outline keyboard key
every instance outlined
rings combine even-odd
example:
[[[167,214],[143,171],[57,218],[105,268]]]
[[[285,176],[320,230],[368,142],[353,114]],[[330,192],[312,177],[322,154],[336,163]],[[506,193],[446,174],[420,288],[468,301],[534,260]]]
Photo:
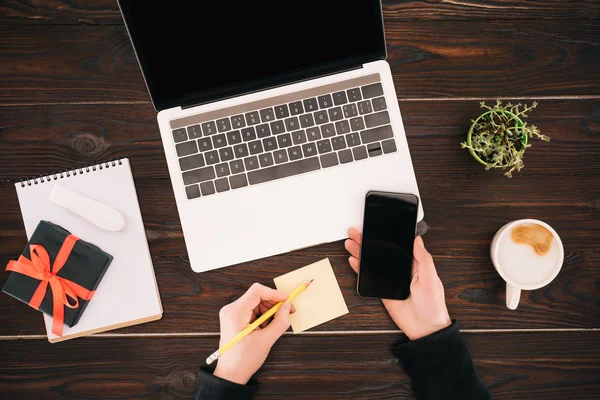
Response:
[[[192,156],[181,158],[179,160],[180,167],[181,171],[185,171],[197,168],[204,167],[205,165],[204,161],[204,157],[200,154],[197,154]]]
[[[262,122],[270,122],[274,120],[275,119],[274,112],[273,108],[266,108],[268,109],[261,110],[260,113],[261,118]]]
[[[249,155],[248,146],[245,144],[240,144],[235,146],[234,147],[234,154],[236,158],[241,158],[246,157]]]
[[[231,186],[232,190],[233,189],[244,187],[248,185],[248,180],[247,182],[246,174],[238,174],[240,175],[236,175],[229,177]]]
[[[273,158],[271,153],[264,153],[259,156],[259,158],[260,166],[264,168],[270,166],[274,164]]]
[[[283,149],[284,150],[279,150],[274,152],[273,154],[274,158],[276,164],[280,164],[288,161],[288,158],[287,151]]]
[[[258,138],[262,138],[267,137],[271,135],[271,132],[268,124],[262,124],[264,125],[260,125],[256,126],[256,131]]]
[[[230,168],[231,174],[237,174],[245,171],[244,166],[244,162],[241,160],[235,160],[230,162]]]
[[[286,128],[288,132],[294,131],[300,128],[299,123],[298,117],[292,117],[285,120]]]
[[[259,168],[259,164],[258,159],[256,156],[252,156],[245,159],[244,158],[244,162],[246,169],[247,170],[249,171]]]
[[[340,135],[350,133],[350,125],[348,121],[347,120],[343,120],[335,123],[336,134]]]
[[[370,128],[390,123],[390,120],[389,115],[387,111],[382,111],[380,112],[368,115],[367,114],[364,118],[365,122],[367,128]]]
[[[378,143],[372,143],[368,145],[367,146],[367,150],[370,157],[372,157],[377,156],[382,154],[382,151],[381,144],[377,142]]]
[[[318,97],[318,100],[320,108],[323,109],[328,108],[333,106],[331,95],[327,94]]]
[[[277,149],[277,142],[275,138],[276,137],[271,137],[263,139],[263,146],[266,152],[267,151],[272,151]]]
[[[186,194],[188,199],[191,199],[200,197],[200,190],[198,185],[196,183],[195,185],[189,186],[185,188],[186,190]]]
[[[314,171],[320,169],[320,166],[318,156],[284,164],[251,172],[248,173],[248,179],[251,185],[262,183],[273,180],[288,177],[307,172]]]
[[[185,128],[180,128],[182,129],[177,129],[172,131],[174,141],[177,143],[182,142],[188,140],[188,137]]]
[[[285,132],[286,128],[285,129],[285,124],[283,120],[277,120],[279,121],[275,121],[270,124],[271,129],[271,133],[274,135],[277,135]]]
[[[327,124],[322,126],[321,127],[321,131],[323,138],[326,138],[331,137],[336,135],[335,128],[333,124]]]
[[[390,140],[383,141],[382,144],[382,148],[384,153],[386,154],[390,153],[395,152],[397,151],[396,144],[394,139],[388,139]]]
[[[343,117],[343,115],[341,107],[336,107],[328,110],[329,112],[329,118],[332,122],[341,120]]]
[[[293,144],[295,145],[302,144],[307,142],[307,139],[305,131],[301,130],[295,132],[293,132],[292,135]]]
[[[176,151],[178,156],[181,157],[186,156],[197,153],[198,149],[196,141],[194,140],[195,141],[190,141],[183,143],[181,143],[176,145]]]
[[[364,98],[366,99],[383,95],[383,89],[381,83],[375,83],[370,85],[364,86],[361,88],[363,97]]]
[[[350,102],[354,102],[362,100],[362,98],[360,88],[355,88],[347,90],[347,94]]]
[[[231,129],[231,124],[229,118],[224,118],[216,121],[217,127],[219,132],[225,132]]]
[[[219,148],[223,147],[227,145],[226,137],[225,134],[219,134],[212,137],[212,139],[214,148]]]
[[[373,112],[372,111],[372,108],[371,103],[369,100],[365,100],[358,103],[358,109],[360,114],[362,115]]]
[[[386,102],[384,97],[378,97],[380,98],[372,99],[373,108],[375,111],[379,111],[383,110],[387,108]]]
[[[213,167],[210,166],[182,173],[183,180],[185,185],[211,180],[215,178],[215,172]]]
[[[312,114],[304,114],[299,117],[301,127],[304,128],[310,127],[314,125],[315,125],[314,119]]]
[[[315,144],[316,143],[307,143],[302,146],[303,153],[306,158],[317,155],[317,148]]]
[[[297,115],[304,113],[304,109],[301,101],[297,101],[289,104],[289,109],[292,116]]]
[[[245,114],[245,117],[247,125],[255,125],[260,123],[260,117],[258,111],[254,111]]]
[[[380,141],[384,139],[388,139],[393,137],[393,133],[392,129],[390,125],[387,125],[379,127],[363,131],[360,133],[363,144],[366,144],[377,141]]]
[[[314,113],[314,117],[317,124],[321,124],[329,122],[329,120],[328,115],[326,111],[319,111]]]
[[[361,144],[360,137],[358,132],[357,132],[345,136],[345,137],[348,147],[353,147],[357,146]]]
[[[338,161],[337,154],[335,153],[331,153],[320,156],[321,164],[323,168],[326,168],[338,165]]]
[[[234,129],[237,129],[242,128],[246,126],[244,118],[244,115],[239,115],[231,117],[231,123]]]
[[[306,131],[308,138],[309,141],[314,141],[319,140],[323,137],[321,135],[320,128],[318,127],[313,127],[315,128],[310,128],[306,130]]]
[[[340,91],[342,92],[337,92],[333,94],[333,100],[335,105],[340,105],[344,104],[348,102],[346,94],[344,91]]]
[[[226,161],[232,160],[234,158],[233,149],[232,147],[227,147],[219,150],[219,153],[221,161],[225,162]]]
[[[339,152],[338,153],[339,160],[341,164],[343,164],[348,163],[353,161],[352,152],[350,149],[346,149]]]
[[[303,101],[304,108],[306,112],[312,112],[318,110],[318,104],[316,98],[311,98]]]
[[[239,130],[235,130],[227,133],[227,141],[229,145],[232,145],[237,144],[242,142],[241,134]]]
[[[202,133],[200,125],[194,125],[187,128],[187,131],[190,139],[196,139],[202,137]]]
[[[281,105],[274,107],[276,117],[279,119],[285,118],[289,116],[289,112],[287,104],[282,104],[284,105]]]
[[[215,166],[216,173],[217,177],[223,177],[229,175],[230,175],[230,171],[229,166],[227,163],[223,163]]]
[[[255,140],[256,139],[256,135],[255,128],[253,127],[248,127],[241,130],[241,135],[243,139],[246,143],[248,141]]]
[[[358,111],[356,105],[354,104],[348,104],[343,107],[344,114],[345,118],[352,118],[357,116],[358,115]]]
[[[217,133],[217,129],[216,125],[214,121],[210,121],[212,122],[208,122],[204,123],[201,125],[204,136],[208,136]]]
[[[215,189],[214,185],[212,181],[208,181],[210,182],[205,182],[200,184],[200,188],[203,196],[206,196],[211,195],[215,193]]]
[[[288,151],[289,159],[292,161],[298,160],[298,159],[302,158],[302,151],[300,146],[296,146],[288,149]]]
[[[230,190],[229,182],[227,178],[222,178],[214,181],[217,193],[218,192],[219,193]]]
[[[366,146],[362,146],[358,147],[354,147],[352,150],[353,154],[355,160],[361,160],[367,158],[368,156],[366,148]]]
[[[331,142],[329,139],[325,139],[318,142],[317,143],[319,154],[322,154],[333,151],[332,150]]]
[[[345,148],[346,147],[346,143],[344,137],[342,136],[338,136],[331,139],[333,148],[335,150],[340,150]]]
[[[211,165],[215,164],[219,162],[219,159],[217,150],[213,150],[206,153],[205,154],[205,160],[207,165]]]
[[[256,140],[256,141],[251,142],[248,144],[250,153],[251,155],[255,155],[263,152],[263,148],[262,143],[260,140]]]
[[[280,148],[284,148],[288,147],[292,145],[292,141],[291,137],[289,133],[288,133],[281,135],[277,136],[277,140],[279,147]]]
[[[363,117],[358,117],[350,119],[350,123],[352,131],[356,131],[365,129],[365,127]]]

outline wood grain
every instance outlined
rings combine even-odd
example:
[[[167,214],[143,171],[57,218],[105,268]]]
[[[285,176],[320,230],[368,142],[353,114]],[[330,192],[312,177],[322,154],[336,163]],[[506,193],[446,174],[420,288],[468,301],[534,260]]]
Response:
[[[544,95],[598,95],[600,91],[600,25],[595,21],[581,21],[576,24],[548,21],[543,24],[532,25],[514,21],[493,22],[485,21],[435,21],[428,22],[400,21],[386,20],[388,57],[395,79],[397,93],[400,98],[523,96]],[[3,72],[1,79],[0,104],[35,103],[150,101],[124,27],[120,26],[37,26],[0,24],[0,68]]]
[[[196,371],[202,361],[217,345],[217,337],[207,338],[134,339],[79,339],[59,345],[51,345],[43,341],[12,341],[0,343],[2,354],[0,361],[0,391],[8,398],[16,400],[25,399],[133,399],[150,398],[168,400],[192,397],[198,376]],[[261,387],[254,399],[414,399],[410,382],[387,347],[399,339],[399,335],[301,337],[289,335],[284,337],[276,344],[263,368],[257,375]],[[599,334],[591,333],[560,333],[464,335],[480,374],[496,399],[566,399],[576,394],[577,399],[596,399],[600,387],[598,382],[600,350]],[[76,357],[63,357],[75,353]]]
[[[600,15],[600,4],[594,1],[572,0],[561,1],[541,0],[510,0],[506,1],[474,0],[456,2],[452,1],[395,0],[383,0],[385,17],[409,20],[522,20],[596,18]],[[96,0],[92,2],[83,0],[5,0],[0,5],[0,22],[19,24],[122,24],[122,19],[115,0]]]

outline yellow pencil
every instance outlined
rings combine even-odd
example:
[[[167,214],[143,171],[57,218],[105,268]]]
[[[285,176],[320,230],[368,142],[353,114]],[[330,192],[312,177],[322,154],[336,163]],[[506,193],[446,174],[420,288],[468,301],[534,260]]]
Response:
[[[283,302],[279,302],[234,337],[228,342],[212,354],[206,359],[206,363],[210,364],[219,358],[224,353],[249,334],[259,326],[275,314],[280,307],[285,303]],[[313,280],[301,285],[291,293],[286,301],[290,302],[307,288],[311,284]]]

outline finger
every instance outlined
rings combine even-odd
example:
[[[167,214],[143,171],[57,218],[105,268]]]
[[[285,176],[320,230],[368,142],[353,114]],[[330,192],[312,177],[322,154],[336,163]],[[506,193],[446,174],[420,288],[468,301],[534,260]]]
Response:
[[[346,249],[353,257],[358,258],[360,257],[360,248],[359,244],[355,241],[349,239],[345,241],[345,247]]]
[[[262,302],[260,301],[270,301],[277,302],[284,301],[288,298],[288,294],[284,292],[273,289],[257,283],[254,283],[236,302],[238,306],[242,307],[243,309],[252,310]]]
[[[352,268],[355,272],[356,273],[358,273],[359,267],[359,262],[357,258],[355,257],[349,257],[349,263]]]
[[[289,328],[290,324],[289,314],[291,310],[291,305],[289,302],[285,302],[279,309],[275,315],[273,319],[260,333],[263,339],[268,346],[272,346],[279,338]]]
[[[420,236],[415,239],[415,242],[413,252],[416,261],[417,267],[417,272],[416,272],[418,281],[424,284],[436,281],[438,278],[433,259],[430,253],[425,249],[423,240]]]
[[[362,232],[358,229],[354,227],[352,227],[348,229],[348,237],[352,240],[356,242],[360,245],[362,244]]]

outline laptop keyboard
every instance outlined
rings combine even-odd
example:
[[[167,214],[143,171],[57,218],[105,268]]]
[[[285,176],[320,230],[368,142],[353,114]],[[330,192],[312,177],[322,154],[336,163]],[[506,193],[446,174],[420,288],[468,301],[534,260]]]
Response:
[[[333,167],[391,153],[397,150],[381,83],[377,82],[355,87],[350,79],[348,88],[316,96],[283,103],[174,129],[172,133],[188,200],[207,196],[305,173]]]

